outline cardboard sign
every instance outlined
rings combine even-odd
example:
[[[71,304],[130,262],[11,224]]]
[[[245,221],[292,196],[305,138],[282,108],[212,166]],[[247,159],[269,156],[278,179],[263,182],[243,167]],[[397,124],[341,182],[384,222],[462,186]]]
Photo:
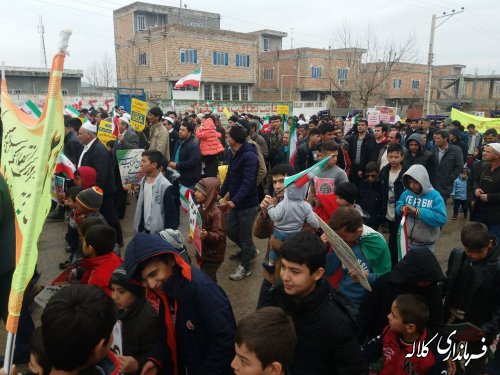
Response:
[[[200,235],[202,228],[202,223],[201,216],[199,212],[198,208],[193,199],[191,194],[189,197],[189,222],[190,226],[189,233],[193,240],[193,243],[197,251],[200,258],[202,254],[202,248]]]
[[[368,126],[373,127],[374,127],[380,123],[380,111],[375,111],[371,112],[368,112],[367,115]]]
[[[97,135],[97,137],[105,146],[109,140],[116,140],[116,136],[113,133],[113,123],[109,121],[107,121],[101,120],[100,124],[99,125],[99,129]]]
[[[280,115],[288,115],[289,113],[289,106],[287,105],[277,105],[277,114]]]
[[[139,185],[140,181],[145,176],[140,167],[142,157],[143,149],[129,149],[127,150],[117,150],[116,154],[122,183],[124,190],[127,191],[133,190],[134,187]]]
[[[135,98],[131,98],[131,113],[130,124],[135,131],[141,131],[145,128],[146,124],[146,118],[148,107],[146,102],[139,100]]]
[[[382,122],[385,124],[395,124],[396,120],[396,116],[397,112],[395,107],[380,106],[376,106],[375,109],[380,112],[380,122]]]
[[[359,263],[357,258],[352,250],[317,214],[315,214],[319,222],[320,226],[323,230],[327,236],[330,243],[335,253],[341,261],[342,265],[350,271],[354,272],[360,278],[360,283],[366,290],[371,291],[371,287]]]
[[[53,201],[57,202],[59,201],[58,196],[59,195],[63,195],[65,191],[65,178],[57,175],[54,175],[52,181],[52,185],[51,196]]]

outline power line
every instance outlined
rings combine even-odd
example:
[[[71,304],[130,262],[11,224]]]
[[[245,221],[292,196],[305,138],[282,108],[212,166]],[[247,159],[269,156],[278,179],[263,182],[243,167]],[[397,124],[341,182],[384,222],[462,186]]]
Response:
[[[38,2],[43,3],[54,6],[59,7],[65,8],[67,9],[74,10],[82,12],[96,15],[109,18],[111,18],[113,17],[109,15],[105,15],[101,13],[90,11],[84,9],[66,6],[67,5],[56,4],[43,0],[35,0]]]

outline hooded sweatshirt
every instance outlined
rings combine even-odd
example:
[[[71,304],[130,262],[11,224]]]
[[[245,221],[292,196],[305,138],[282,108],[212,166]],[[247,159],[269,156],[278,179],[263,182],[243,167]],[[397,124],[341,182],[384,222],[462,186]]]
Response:
[[[236,324],[230,302],[223,290],[205,274],[187,264],[172,245],[157,236],[140,233],[134,237],[127,247],[125,255],[125,264],[127,272],[127,279],[137,278],[136,273],[139,265],[147,259],[161,255],[170,254],[175,262],[173,272],[159,290],[151,291],[159,300],[160,332],[160,341],[149,357],[172,374],[195,374],[218,375],[233,374],[230,364],[235,355],[234,348],[234,335]]]
[[[220,180],[216,177],[209,177],[201,180],[200,183],[204,186],[207,193],[206,201],[201,204],[200,211],[203,229],[207,230],[207,237],[202,240],[202,252],[201,256],[196,252],[196,258],[202,261],[221,262],[224,260],[226,245],[226,236],[224,215],[220,208],[216,205],[217,201],[217,196],[220,192]]]
[[[319,223],[310,204],[304,200],[306,196],[308,188],[308,184],[298,187],[294,184],[290,184],[285,190],[284,197],[282,201],[275,205],[272,204],[268,206],[268,212],[269,216],[274,223],[274,228],[280,231],[288,234],[292,233],[299,232],[306,221],[312,228],[317,230],[319,227]]]
[[[77,170],[81,178],[82,186],[85,189],[90,188],[96,184],[96,172],[94,168],[87,166],[83,166],[79,168]]]
[[[440,227],[446,224],[447,218],[445,203],[439,192],[434,189],[430,183],[428,174],[425,168],[421,165],[412,165],[403,176],[403,181],[405,189],[396,204],[396,215],[402,215],[402,209],[405,205],[409,205],[418,209],[415,214],[408,213],[406,218],[408,238],[412,243],[421,244],[433,244],[439,237],[440,231]],[[419,182],[422,187],[422,192],[418,195],[412,192],[408,186],[408,178],[410,177]]]
[[[407,150],[405,153],[403,161],[403,168],[407,169],[411,166],[417,164],[423,165],[426,169],[432,184],[433,180],[434,168],[434,160],[433,156],[431,152],[425,149],[425,145],[422,138],[422,134],[415,133],[408,137],[406,144]],[[409,141],[416,141],[420,146],[420,148],[415,156],[412,155],[409,148]]]

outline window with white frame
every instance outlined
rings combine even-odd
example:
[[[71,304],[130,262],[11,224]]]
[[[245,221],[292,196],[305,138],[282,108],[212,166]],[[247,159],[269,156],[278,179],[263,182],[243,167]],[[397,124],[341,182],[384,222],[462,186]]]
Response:
[[[318,67],[312,66],[311,69],[311,78],[317,78],[315,79],[321,78],[322,74],[322,67]]]
[[[241,101],[248,101],[250,97],[250,92],[251,86],[247,85],[232,84],[206,83],[202,86],[204,91],[203,94],[204,100],[210,101],[208,100]]]
[[[213,88],[213,100],[221,100],[221,85],[219,84],[215,84]]]
[[[227,101],[231,100],[230,84],[223,84],[222,87],[222,100]]]
[[[238,67],[250,67],[250,55],[240,54],[236,54],[235,57],[235,66]]]
[[[241,85],[241,101],[247,101],[249,100],[248,93],[248,85]]]
[[[146,30],[147,26],[146,20],[146,16],[144,15],[137,15],[137,25],[138,31],[142,31]]]
[[[180,49],[180,62],[183,64],[196,64],[198,63],[197,58],[197,50],[195,49]]]
[[[273,78],[273,68],[268,68],[264,69],[264,80],[272,80]]]
[[[222,52],[214,51],[213,54],[213,65],[219,65],[228,66],[229,64],[228,53],[226,52]]]
[[[238,85],[235,85],[231,86],[231,100],[235,101],[239,101],[240,99],[240,88]]]
[[[340,81],[344,81],[348,79],[348,69],[346,68],[338,68],[337,71],[337,79]]]
[[[402,80],[400,79],[393,79],[393,88],[398,89],[400,89],[402,85]]]
[[[145,52],[139,54],[139,65],[147,65],[147,56]]]
[[[420,80],[412,80],[411,83],[411,88],[414,90],[419,90],[420,82]]]
[[[210,84],[204,84],[204,100],[212,100],[212,85]]]
[[[270,50],[269,45],[269,38],[268,36],[264,36],[263,39],[263,51],[268,51]]]
[[[495,82],[494,91],[496,95],[500,95],[500,82]]]

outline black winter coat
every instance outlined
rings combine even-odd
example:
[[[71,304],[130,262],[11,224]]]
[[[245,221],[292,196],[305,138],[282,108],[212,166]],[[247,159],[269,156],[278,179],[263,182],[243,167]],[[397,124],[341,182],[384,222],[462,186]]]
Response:
[[[178,148],[181,147],[179,153],[178,161],[174,160],[176,162],[176,169],[180,174],[180,184],[181,184],[187,187],[193,187],[201,178],[201,151],[199,145],[195,140],[193,136],[181,144],[181,139],[179,139],[175,148],[174,159]]]
[[[381,184],[382,198],[381,208],[383,216],[381,217],[385,218],[387,211],[388,198],[389,182],[389,174],[391,166],[388,164],[382,168],[379,174],[379,179]],[[402,178],[406,170],[403,166],[400,172],[394,183],[394,195],[395,203],[397,201],[404,190],[405,189]],[[401,219],[402,216],[396,215],[396,220]]]
[[[374,154],[375,139],[373,135],[368,133],[365,136],[362,142],[361,151],[360,164],[358,165],[355,164],[358,135],[357,133],[352,136],[345,139],[349,144],[348,154],[351,161],[352,167],[352,172],[356,173],[360,170],[363,170],[366,165],[369,161],[378,161]]]
[[[84,155],[80,166],[88,166],[94,168],[96,172],[96,185],[102,189],[105,194],[110,194],[116,192],[115,179],[113,169],[113,162],[111,153],[107,149],[97,138],[89,149]],[[79,159],[81,152],[78,157]]]
[[[360,346],[355,337],[356,325],[337,292],[325,279],[320,279],[314,291],[303,299],[299,299],[288,296],[285,292],[283,285],[272,286],[266,279],[263,282],[259,298],[258,308],[266,306],[277,306],[283,309],[293,320],[297,336],[297,343],[293,361],[290,367],[290,373],[294,375],[353,374],[368,374],[367,366],[361,356]]]
[[[64,140],[64,146],[63,151],[67,158],[76,166],[78,162],[79,158],[84,146],[80,141],[75,133],[72,131],[65,135]]]

